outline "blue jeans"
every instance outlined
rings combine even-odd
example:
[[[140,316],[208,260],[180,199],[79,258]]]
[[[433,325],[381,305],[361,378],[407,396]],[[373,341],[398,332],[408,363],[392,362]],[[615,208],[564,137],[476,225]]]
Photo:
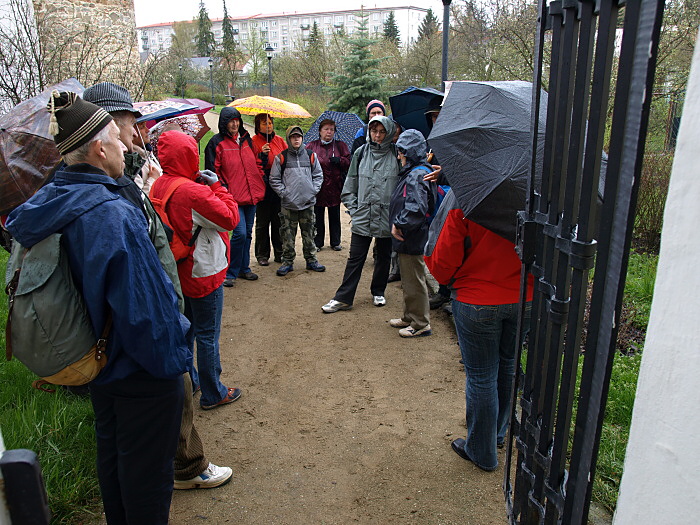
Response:
[[[494,470],[498,465],[496,445],[504,441],[510,420],[512,389],[512,382],[516,366],[515,359],[517,331],[518,304],[488,305],[473,305],[453,300],[453,315],[466,374],[466,418],[468,433],[464,451],[476,465],[484,470]],[[531,304],[527,303],[523,337],[529,328]]]
[[[229,267],[226,274],[227,279],[236,279],[239,275],[251,272],[250,265],[250,250],[256,210],[256,205],[239,205],[239,215],[240,219],[238,224],[232,233],[230,243],[231,254]]]
[[[193,349],[195,338],[197,343],[196,361],[198,370],[192,370],[192,379],[195,386],[199,385],[201,389],[200,405],[214,405],[223,399],[227,394],[227,388],[221,383],[220,378],[222,369],[220,363],[219,342],[223,304],[223,290],[221,286],[209,294],[200,298],[185,297],[185,316],[191,321],[191,327],[187,334],[187,339],[191,351]]]

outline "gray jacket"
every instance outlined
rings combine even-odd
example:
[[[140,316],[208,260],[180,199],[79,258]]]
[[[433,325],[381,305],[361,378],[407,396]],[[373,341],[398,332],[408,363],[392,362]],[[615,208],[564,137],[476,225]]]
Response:
[[[297,151],[291,147],[276,156],[269,177],[270,187],[281,197],[281,206],[286,209],[300,211],[315,205],[316,201],[316,196],[320,190],[323,182],[323,172],[318,157],[314,154],[314,162],[312,167],[309,153],[302,145]],[[284,174],[281,168],[281,156],[287,159]]]
[[[398,182],[399,165],[396,156],[396,149],[392,142],[396,129],[392,120],[384,116],[376,116],[369,122],[379,121],[387,131],[386,139],[380,144],[369,141],[354,153],[341,195],[341,200],[348,210],[352,219],[351,231],[356,234],[368,237],[389,238],[391,234],[389,207],[392,193]]]

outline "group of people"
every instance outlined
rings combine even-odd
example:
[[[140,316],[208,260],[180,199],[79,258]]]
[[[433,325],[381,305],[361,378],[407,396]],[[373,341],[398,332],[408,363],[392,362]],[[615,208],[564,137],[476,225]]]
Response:
[[[108,363],[89,389],[95,414],[99,482],[108,523],[167,523],[173,489],[218,487],[232,478],[232,469],[209,463],[193,421],[193,393],[201,390],[200,409],[212,410],[237,401],[242,389],[222,383],[219,341],[224,300],[223,286],[233,286],[237,279],[257,280],[249,265],[253,229],[257,233],[254,251],[258,264],[281,263],[276,275],[283,276],[294,270],[296,230],[300,229],[306,270],[324,272],[315,254],[325,245],[325,210],[327,209],[330,248],[341,251],[340,203],[348,209],[352,223],[348,258],[340,287],[321,311],[328,314],[352,308],[363,267],[374,239],[374,267],[370,288],[374,306],[383,307],[393,252],[397,254],[403,289],[403,315],[388,322],[407,338],[432,335],[426,264],[439,283],[451,286],[455,322],[467,378],[466,390],[468,438],[453,441],[454,452],[487,471],[497,468],[496,448],[503,443],[510,413],[510,382],[513,376],[520,263],[510,243],[464,217],[452,192],[437,211],[435,180],[442,176],[439,166],[429,163],[426,139],[412,128],[399,133],[380,100],[367,104],[368,123],[351,151],[335,136],[335,122],[326,119],[319,125],[319,139],[303,145],[303,129],[292,125],[283,139],[275,135],[271,115],[256,115],[254,137],[245,130],[239,111],[228,106],[221,111],[218,131],[205,148],[205,169],[200,171],[198,145],[193,137],[174,128],[159,135],[155,159],[145,138],[146,130],[126,88],[105,81],[86,90],[82,98],[71,92],[53,92],[48,103],[55,143],[64,161],[50,182],[10,214],[4,226],[26,248],[50,234],[61,231],[77,288],[82,291],[95,334],[100,332],[109,314],[114,319],[107,346]]]

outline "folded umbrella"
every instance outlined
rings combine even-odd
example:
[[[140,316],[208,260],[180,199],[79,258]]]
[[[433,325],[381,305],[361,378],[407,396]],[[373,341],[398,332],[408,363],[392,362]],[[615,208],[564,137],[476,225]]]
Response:
[[[305,135],[304,140],[306,144],[319,138],[319,125],[323,120],[330,119],[334,121],[336,126],[336,131],[335,138],[342,141],[351,149],[357,130],[363,127],[363,122],[355,113],[346,113],[328,110],[322,113],[311,126]]]
[[[229,107],[235,107],[241,114],[254,115],[261,113],[267,113],[274,118],[310,118],[311,114],[301,106],[284,100],[272,97],[255,95],[253,96],[234,100],[232,103],[228,104]]]
[[[430,132],[430,128],[426,118],[425,113],[434,101],[443,98],[442,92],[432,88],[419,88],[412,86],[400,93],[389,98],[393,119],[400,124],[403,129],[415,129],[419,131],[427,138]]]
[[[52,136],[48,132],[50,115],[46,107],[53,90],[74,92],[81,95],[85,89],[76,79],[71,78],[48,88],[38,95],[19,104],[0,118],[0,215],[6,215],[17,206],[25,201],[52,178],[54,168],[62,161]]]
[[[532,83],[519,81],[498,82],[454,82],[444,102],[442,111],[431,132],[428,141],[440,161],[444,172],[466,217],[512,242],[516,240],[517,212],[525,209],[526,197],[530,172],[532,144],[530,126]],[[547,94],[543,92],[539,119],[538,164],[535,176],[540,177],[544,138]]]

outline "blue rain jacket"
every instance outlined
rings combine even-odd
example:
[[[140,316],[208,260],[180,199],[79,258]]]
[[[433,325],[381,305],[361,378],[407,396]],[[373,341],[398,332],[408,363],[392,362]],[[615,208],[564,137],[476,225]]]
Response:
[[[115,193],[120,184],[102,171],[88,164],[77,164],[60,169],[52,181],[9,215],[6,227],[19,243],[29,248],[52,233],[62,233],[76,287],[82,292],[96,337],[103,331],[108,313],[112,313],[113,325],[108,338],[107,350],[108,364],[93,382],[101,384],[124,378],[135,372],[144,370],[157,378],[175,378],[183,374],[192,363],[192,355],[184,338],[190,322],[179,313],[176,293],[170,280],[163,270],[154,247],[148,235],[146,218],[139,209]]]

